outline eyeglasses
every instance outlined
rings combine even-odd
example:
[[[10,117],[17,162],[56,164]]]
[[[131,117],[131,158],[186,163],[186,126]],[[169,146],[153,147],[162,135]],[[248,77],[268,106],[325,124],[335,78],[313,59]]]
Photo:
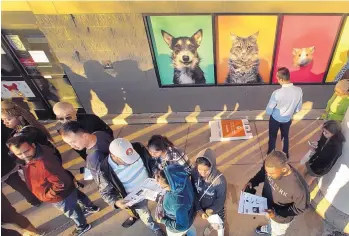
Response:
[[[72,116],[68,115],[70,116],[62,117],[57,117],[57,120],[60,121],[68,121],[72,120]]]

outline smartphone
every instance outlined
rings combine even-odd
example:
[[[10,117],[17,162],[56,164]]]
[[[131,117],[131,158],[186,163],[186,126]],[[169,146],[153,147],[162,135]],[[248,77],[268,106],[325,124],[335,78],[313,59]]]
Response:
[[[80,170],[80,174],[83,174],[85,171],[85,167],[81,167]]]

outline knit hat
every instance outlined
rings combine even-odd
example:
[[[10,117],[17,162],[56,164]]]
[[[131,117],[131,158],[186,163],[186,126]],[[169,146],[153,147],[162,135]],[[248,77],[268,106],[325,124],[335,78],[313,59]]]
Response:
[[[121,159],[121,160],[127,164],[132,164],[137,161],[140,157],[138,153],[134,150],[132,144],[127,140],[123,138],[117,138],[110,143],[109,149],[110,153]]]

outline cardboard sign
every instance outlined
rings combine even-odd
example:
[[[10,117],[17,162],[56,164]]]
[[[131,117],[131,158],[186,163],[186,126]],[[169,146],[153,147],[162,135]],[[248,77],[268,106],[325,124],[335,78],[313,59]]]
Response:
[[[249,125],[248,124],[248,120],[244,119],[239,119],[241,120],[220,120],[210,121],[209,124],[211,130],[211,134],[210,141],[228,141],[232,140],[249,139],[253,137],[252,133],[247,132],[251,130]]]

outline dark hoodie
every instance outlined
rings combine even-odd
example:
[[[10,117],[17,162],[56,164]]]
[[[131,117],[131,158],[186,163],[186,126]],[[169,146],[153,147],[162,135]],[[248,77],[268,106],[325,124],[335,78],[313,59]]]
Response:
[[[193,222],[195,216],[194,203],[194,195],[193,188],[188,175],[185,171],[184,167],[179,165],[169,165],[164,168],[165,174],[170,186],[170,191],[166,192],[163,202],[163,207],[165,215],[161,220],[161,223],[165,225],[171,232],[175,233],[182,232],[188,230],[191,226]]]
[[[216,157],[214,152],[210,149],[204,149],[198,154],[196,158],[203,157],[207,159],[211,164],[211,172],[209,176],[204,180],[200,175],[196,165],[194,169],[192,175],[192,181],[196,191],[196,202],[195,200],[197,210],[202,210],[204,211],[208,209],[212,209],[214,214],[221,213],[219,212],[223,211],[226,197],[226,185],[227,185],[225,177],[221,173],[216,167]],[[206,194],[202,197],[202,196],[206,191]],[[201,201],[199,202],[200,197]],[[209,189],[208,188],[211,185]]]

